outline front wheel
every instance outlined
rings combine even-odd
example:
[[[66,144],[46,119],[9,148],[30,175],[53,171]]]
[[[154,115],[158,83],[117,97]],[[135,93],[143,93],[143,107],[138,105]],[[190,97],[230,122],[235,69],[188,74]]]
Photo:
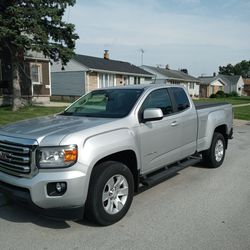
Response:
[[[110,162],[105,162],[95,167],[93,171],[92,176],[90,183],[88,197],[86,205],[86,216],[90,219],[101,225],[106,226],[114,223],[120,220],[127,212],[132,202],[134,190],[134,185],[133,176],[131,172],[127,166],[119,162],[109,161]]]
[[[221,166],[224,160],[225,154],[225,139],[223,135],[221,133],[215,132],[213,136],[213,137],[210,149],[204,152],[203,153],[203,161],[208,167],[215,168]]]

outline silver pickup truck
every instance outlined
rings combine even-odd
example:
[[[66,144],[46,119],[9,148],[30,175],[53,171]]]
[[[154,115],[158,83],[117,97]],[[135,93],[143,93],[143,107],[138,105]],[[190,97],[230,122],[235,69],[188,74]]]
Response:
[[[2,127],[0,131],[0,191],[12,198],[35,209],[39,212],[55,218],[78,219],[85,215],[92,220],[101,225],[109,225],[118,221],[126,214],[131,204],[134,194],[144,185],[153,185],[172,176],[183,168],[196,163],[202,160],[204,164],[212,168],[219,167],[223,162],[228,144],[228,139],[232,138],[232,105],[223,103],[217,104],[202,104],[196,107],[188,95],[184,87],[177,85],[158,85],[150,84],[108,88],[95,90],[80,98],[60,114],[23,121]]]

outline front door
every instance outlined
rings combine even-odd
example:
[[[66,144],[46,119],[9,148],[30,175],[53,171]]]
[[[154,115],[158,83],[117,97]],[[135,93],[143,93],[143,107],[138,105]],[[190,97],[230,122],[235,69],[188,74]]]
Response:
[[[167,88],[163,88],[154,91],[150,93],[143,103],[139,113],[142,114],[145,109],[150,108],[161,108],[163,112],[164,116],[162,120],[146,122],[146,123],[141,122],[137,128],[137,132],[139,135],[141,155],[142,169],[142,174],[147,173],[171,163],[176,161],[180,158],[179,149],[181,141],[181,132],[182,124],[181,114],[173,114],[173,107],[169,95]]]

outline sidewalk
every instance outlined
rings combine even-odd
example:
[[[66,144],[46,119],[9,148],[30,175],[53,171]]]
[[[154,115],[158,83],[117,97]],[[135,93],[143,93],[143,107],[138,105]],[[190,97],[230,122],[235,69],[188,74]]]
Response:
[[[38,103],[33,105],[37,106],[52,107],[66,107],[70,105],[72,103],[57,102],[50,102],[48,103]]]
[[[242,127],[242,126],[250,124],[250,121],[237,119],[234,119],[233,122],[233,127]]]
[[[250,106],[250,103],[245,103],[247,104],[241,104],[233,105],[233,107],[237,107]]]

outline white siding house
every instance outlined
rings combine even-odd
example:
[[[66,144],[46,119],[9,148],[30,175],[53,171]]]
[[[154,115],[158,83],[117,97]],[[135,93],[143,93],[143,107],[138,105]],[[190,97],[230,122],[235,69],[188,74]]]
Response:
[[[143,65],[141,68],[153,74],[154,76],[153,83],[160,84],[178,84],[182,85],[187,88],[188,92],[191,97],[199,97],[200,86],[199,85],[200,80],[182,71],[178,70],[172,70],[168,68],[165,68],[155,67]]]

